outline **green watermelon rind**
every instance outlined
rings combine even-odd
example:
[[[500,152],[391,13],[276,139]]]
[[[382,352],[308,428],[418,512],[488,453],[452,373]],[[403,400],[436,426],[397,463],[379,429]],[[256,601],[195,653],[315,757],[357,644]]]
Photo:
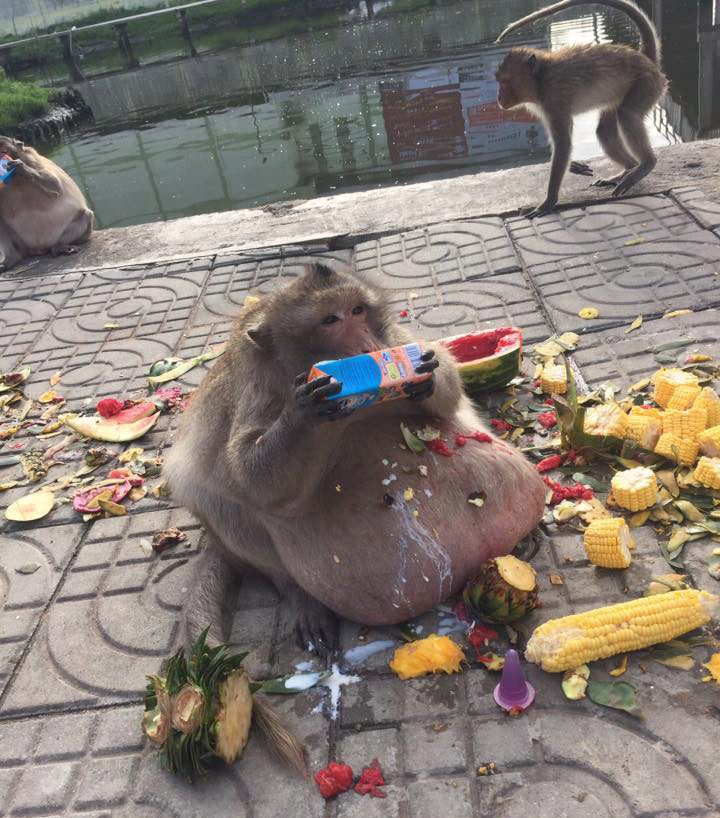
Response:
[[[519,374],[522,356],[520,343],[518,340],[517,346],[503,351],[493,356],[475,361],[456,364],[466,390],[470,395],[506,386],[515,377]]]

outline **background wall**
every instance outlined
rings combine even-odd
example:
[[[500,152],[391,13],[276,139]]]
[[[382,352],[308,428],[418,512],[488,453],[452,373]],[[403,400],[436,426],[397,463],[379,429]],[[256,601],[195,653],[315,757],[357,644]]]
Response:
[[[117,8],[139,9],[164,5],[164,0],[0,0],[0,36],[26,34],[35,28],[55,25],[59,26],[70,21],[75,21],[95,11]]]

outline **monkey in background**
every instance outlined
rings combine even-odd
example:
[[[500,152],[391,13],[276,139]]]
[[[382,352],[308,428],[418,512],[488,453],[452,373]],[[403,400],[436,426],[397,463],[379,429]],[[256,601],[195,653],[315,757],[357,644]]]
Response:
[[[40,155],[35,149],[9,137],[0,136],[0,156],[7,153],[12,159],[8,167],[16,169],[9,182],[0,192],[0,270],[10,268],[27,256],[56,255],[74,252],[75,246],[88,241],[93,229],[93,214],[78,186],[66,172],[49,159]]]
[[[593,0],[599,4],[623,11],[636,24],[641,36],[640,51],[618,44],[595,44],[564,47],[553,52],[525,47],[511,49],[498,67],[496,77],[499,84],[498,103],[504,109],[524,106],[541,117],[552,140],[552,158],[546,200],[527,215],[531,217],[547,214],[556,207],[561,183],[570,160],[573,115],[596,109],[601,109],[597,135],[605,154],[624,169],[615,176],[593,182],[599,186],[614,186],[613,197],[623,194],[653,170],[656,162],[643,119],[665,92],[668,83],[660,67],[660,44],[652,21],[631,0]],[[587,0],[562,0],[510,24],[497,39],[497,43],[522,26],[569,8],[588,4]],[[571,167],[572,172],[591,176],[592,171],[587,164],[574,162]]]
[[[225,640],[227,604],[238,576],[251,569],[270,579],[294,610],[297,642],[322,653],[335,649],[336,615],[367,625],[390,625],[417,616],[461,590],[472,573],[488,558],[507,553],[538,525],[544,510],[545,486],[534,467],[513,447],[494,437],[457,448],[449,458],[428,453],[422,460],[401,446],[401,421],[414,428],[432,424],[448,440],[483,429],[478,416],[464,392],[455,362],[445,349],[426,350],[417,371],[432,373],[431,379],[407,387],[406,397],[354,411],[327,399],[342,387],[325,376],[307,382],[307,371],[320,360],[345,357],[406,343],[414,339],[394,323],[384,297],[357,278],[316,263],[290,285],[242,311],[233,328],[227,349],[193,396],[166,461],[165,472],[172,495],[201,519],[209,535],[185,618],[186,642],[208,624],[215,641]],[[469,495],[485,498],[481,509],[468,502]],[[418,463],[427,464],[426,477],[418,469]]]

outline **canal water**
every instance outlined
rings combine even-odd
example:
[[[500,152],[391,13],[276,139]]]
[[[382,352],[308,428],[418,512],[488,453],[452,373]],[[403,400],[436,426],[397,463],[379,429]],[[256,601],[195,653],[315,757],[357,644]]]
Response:
[[[194,35],[198,57],[164,54],[162,60],[140,55],[141,67],[94,77],[76,85],[95,113],[93,122],[46,149],[82,185],[100,227],[112,227],[318,196],[547,161],[549,145],[543,126],[524,112],[503,112],[497,107],[494,71],[506,48],[519,43],[554,49],[564,44],[613,41],[636,44],[635,31],[623,15],[597,7],[583,8],[520,32],[500,47],[493,40],[508,23],[546,4],[545,0],[441,0],[414,8],[411,0],[374,2],[371,17],[365,1],[343,12],[334,20],[279,38],[234,47],[231,29],[218,47],[217,35],[204,46],[204,34]],[[648,118],[654,146],[698,138],[699,74],[697,0],[655,1],[652,8],[661,10],[666,69],[671,79],[671,94]],[[574,158],[584,159],[601,153],[595,137],[596,114],[576,119]]]

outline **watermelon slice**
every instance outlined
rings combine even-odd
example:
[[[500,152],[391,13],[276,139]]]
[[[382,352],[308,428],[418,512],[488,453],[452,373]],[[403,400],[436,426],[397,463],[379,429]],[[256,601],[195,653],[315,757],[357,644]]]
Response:
[[[151,415],[157,411],[157,406],[153,402],[145,401],[132,406],[130,408],[124,409],[109,418],[105,419],[107,423],[122,424],[126,424],[134,422]]]
[[[456,360],[467,393],[473,398],[488,390],[501,388],[507,385],[519,372],[522,355],[522,331],[514,327],[504,327],[493,330],[466,334],[440,340],[440,343],[450,351]]]
[[[55,496],[50,490],[41,490],[36,492],[23,496],[10,505],[5,512],[5,517],[9,520],[21,522],[30,522],[41,518],[47,515],[53,508],[55,504]]]
[[[105,419],[98,415],[92,416],[81,416],[71,413],[60,415],[58,419],[64,424],[79,433],[89,438],[106,442],[122,443],[140,438],[152,428],[160,416],[160,412],[150,415],[131,422],[117,423],[115,418]]]

